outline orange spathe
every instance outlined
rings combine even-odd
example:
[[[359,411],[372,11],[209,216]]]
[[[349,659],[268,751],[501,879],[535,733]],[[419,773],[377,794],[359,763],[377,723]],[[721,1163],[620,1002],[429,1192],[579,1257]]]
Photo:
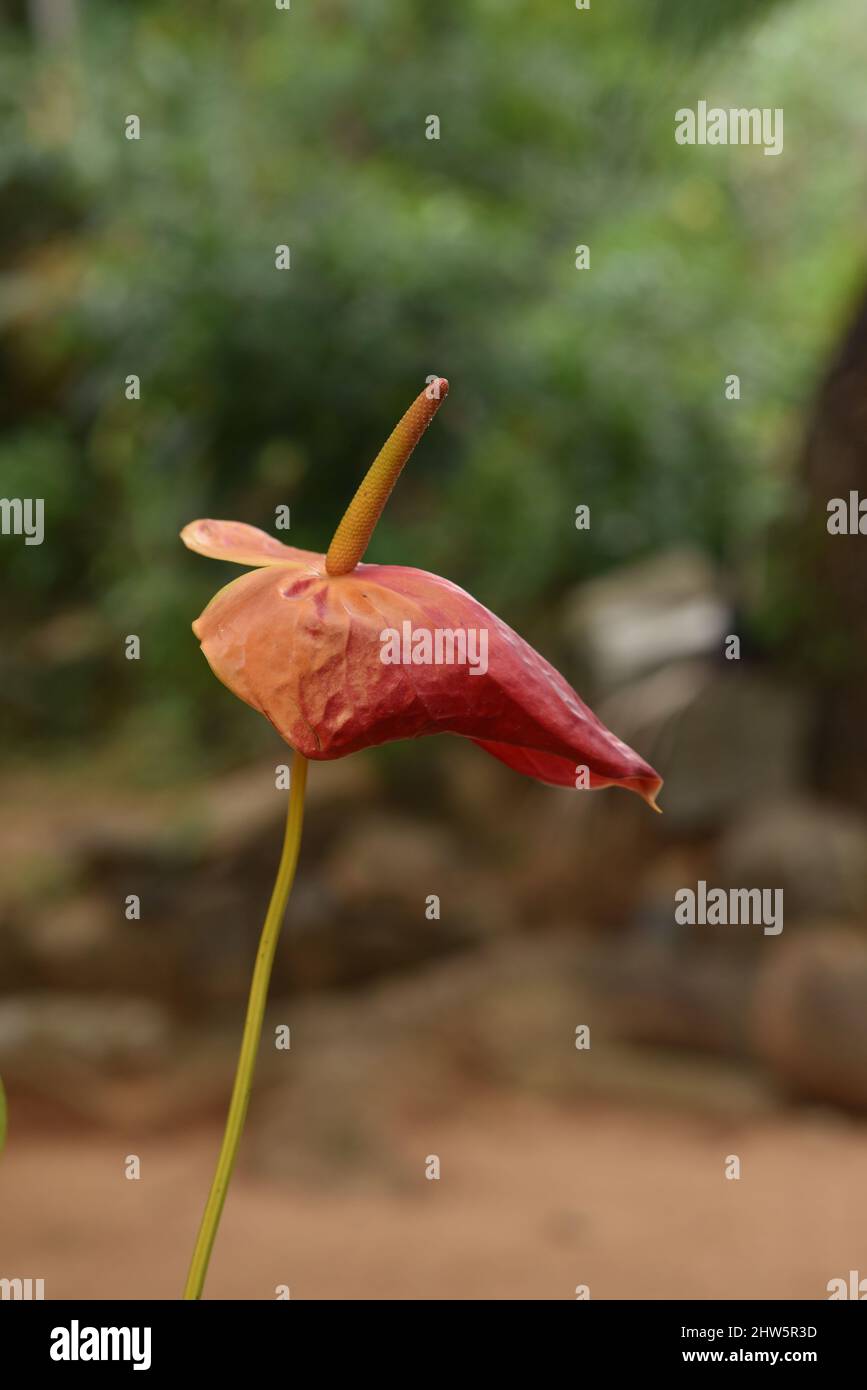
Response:
[[[604,726],[555,668],[497,616],[448,579],[413,568],[358,563],[396,478],[448,390],[448,383],[437,377],[410,408],[369,471],[325,555],[288,546],[256,528],[235,521],[199,520],[180,533],[186,546],[201,554],[255,568],[223,587],[192,626],[212,670],[231,691],[268,718],[283,738],[307,758],[326,760],[395,740],[444,733],[466,737],[519,772],[556,786],[626,787],[654,805],[662,781],[652,767]],[[411,654],[395,660],[391,636],[410,629],[417,641]],[[485,663],[460,660],[460,652],[484,648]]]

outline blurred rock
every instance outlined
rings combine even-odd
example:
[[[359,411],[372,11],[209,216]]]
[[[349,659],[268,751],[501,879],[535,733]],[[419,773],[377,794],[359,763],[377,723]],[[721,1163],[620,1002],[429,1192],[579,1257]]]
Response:
[[[273,825],[282,823],[285,816],[287,791],[275,787],[276,762],[272,764],[259,764],[221,779],[200,794],[199,810],[209,852],[216,855],[233,852],[238,846],[245,846],[260,834],[267,834]],[[327,819],[328,833],[333,833],[333,816],[346,817],[347,807],[359,808],[369,803],[376,795],[376,778],[371,761],[362,757],[348,757],[328,762],[314,763],[309,767],[306,793],[305,838],[324,836]],[[287,747],[280,754],[280,760],[291,767],[292,750]]]
[[[165,1059],[172,1032],[166,1012],[150,1001],[132,998],[106,998],[51,994],[25,995],[0,1001],[0,1048],[7,1077],[17,1075],[33,1066],[41,1070],[78,1062],[108,1072],[152,1069]]]
[[[527,794],[535,788],[531,781],[510,769],[467,739],[446,737],[438,739],[442,753],[440,764],[445,790],[445,808],[452,823],[457,819],[463,828],[487,842],[496,836],[504,821],[511,825],[517,817],[520,821]]]
[[[526,802],[521,837],[513,851],[512,883],[515,900],[526,923],[541,926],[569,922],[574,927],[627,925],[642,897],[642,880],[663,843],[663,824],[637,796],[618,788],[596,792],[533,787]]]
[[[459,848],[445,827],[419,820],[414,821],[379,811],[360,818],[353,816],[324,864],[332,890],[340,902],[359,903],[387,899],[414,916],[423,916],[425,895],[437,892],[445,880],[460,867]]]
[[[26,926],[29,950],[34,959],[47,964],[50,972],[56,971],[69,987],[75,988],[67,973],[81,963],[86,971],[96,955],[110,945],[115,921],[104,896],[96,892],[81,893],[35,905]]]
[[[598,715],[628,743],[638,748],[666,780],[660,799],[668,830],[707,830],[728,819],[754,798],[758,788],[765,799],[790,797],[804,780],[808,709],[803,693],[735,662],[681,664],[662,670],[611,697],[599,707]]]
[[[132,1139],[140,1139],[143,1133],[180,1126],[187,1132],[192,1122],[222,1123],[237,1060],[240,1018],[222,1028],[201,1026],[189,1033],[175,1026],[166,1010],[149,1000],[133,997],[40,993],[0,1001],[0,1053],[13,1124],[25,1117],[43,1126],[98,1125],[114,1131],[129,1130]]]
[[[629,922],[631,928],[628,940],[638,946],[642,943],[671,947],[684,953],[699,944],[719,944],[718,933],[712,942],[703,930],[678,923],[675,918],[676,894],[684,888],[694,888],[700,879],[713,883],[717,882],[715,841],[712,837],[684,837],[662,845],[641,877],[639,900]]]
[[[478,944],[490,934],[503,931],[515,922],[511,901],[489,869],[480,872],[475,861],[464,854],[460,840],[445,826],[375,810],[349,820],[319,866],[308,868],[306,882],[298,884],[292,906],[292,951],[283,982],[304,989],[356,983]],[[439,897],[439,918],[428,917],[428,898]]]
[[[692,949],[687,941],[666,944],[633,934],[606,951],[598,950],[589,965],[590,983],[596,997],[603,1003],[613,1033],[624,1042],[678,1048],[742,1059],[749,1053],[749,1006],[757,968],[751,957],[735,955],[706,939],[701,949]]]
[[[680,1106],[729,1118],[769,1107],[771,1097],[762,1082],[730,1064],[631,1045],[627,994],[618,981],[606,988],[599,953],[561,932],[499,940],[474,954],[436,963],[417,976],[393,979],[366,990],[325,999],[278,1001],[270,1012],[266,1037],[278,1021],[291,1025],[291,1051],[263,1048],[257,1086],[251,1105],[244,1161],[272,1179],[334,1184],[379,1183],[398,1190],[406,1181],[407,1163],[401,1147],[408,1123],[436,1133],[443,1116],[477,1115],[479,1100],[494,1088],[511,1095],[530,1095],[566,1106],[616,1099],[632,1105]],[[710,971],[694,998],[697,1014],[715,992]],[[576,1028],[588,1025],[590,1048],[576,1049]],[[642,995],[637,974],[628,987],[633,1001]],[[723,988],[730,1008],[736,989]]]
[[[575,645],[578,661],[584,664],[596,699],[671,663],[722,652],[723,640],[730,627],[731,609],[709,560],[696,551],[678,550],[659,555],[582,585],[569,605],[564,627]]]
[[[506,939],[470,955],[432,964],[421,974],[382,982],[368,989],[328,999],[283,1001],[272,1008],[271,1019],[291,1025],[291,1051],[267,1050],[260,1065],[261,1084],[251,1106],[248,1153],[255,1168],[273,1177],[301,1176],[313,1181],[352,1180],[360,1174],[392,1185],[405,1165],[399,1153],[399,1134],[407,1117],[428,1122],[471,1105],[478,1089],[502,1084],[550,1094],[568,1094],[575,1077],[574,1027],[595,1018],[579,978],[579,955],[572,940],[550,936],[543,940]]]
[[[833,927],[776,940],[767,955],[754,998],[751,1031],[756,1054],[769,1068],[776,1079],[794,1095],[858,1110],[867,1110],[867,942],[859,931]]]
[[[828,919],[835,917],[867,920],[867,820],[857,812],[841,809],[831,804],[796,797],[764,802],[744,810],[722,836],[717,851],[721,886],[782,888],[786,923],[808,917]]]

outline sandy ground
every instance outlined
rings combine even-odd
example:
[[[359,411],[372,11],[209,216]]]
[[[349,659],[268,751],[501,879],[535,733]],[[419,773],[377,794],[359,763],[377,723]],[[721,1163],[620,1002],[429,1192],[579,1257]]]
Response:
[[[389,1191],[370,1174],[353,1187],[300,1189],[255,1179],[242,1164],[230,1194],[206,1292],[209,1298],[274,1298],[277,1285],[288,1284],[295,1299],[573,1299],[576,1284],[588,1284],[593,1298],[823,1298],[828,1280],[856,1268],[867,1274],[867,1128],[822,1115],[798,1115],[739,1128],[653,1112],[595,1106],[575,1116],[533,1101],[485,1103],[472,1118],[437,1122],[436,1133],[407,1133],[401,1190]],[[217,1130],[151,1140],[141,1151],[141,1180],[123,1177],[124,1145],[115,1136],[21,1135],[6,1151],[0,1183],[1,1275],[45,1278],[46,1298],[173,1298],[179,1294],[218,1139]],[[424,1157],[437,1152],[443,1174],[438,1182],[424,1179]],[[735,1153],[741,1159],[741,1180],[724,1179],[725,1156]]]

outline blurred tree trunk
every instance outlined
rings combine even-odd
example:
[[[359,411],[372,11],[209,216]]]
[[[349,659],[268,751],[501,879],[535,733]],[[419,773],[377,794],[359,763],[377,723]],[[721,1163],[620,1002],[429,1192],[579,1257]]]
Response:
[[[816,402],[802,458],[801,475],[806,494],[806,514],[796,533],[796,546],[789,558],[802,599],[801,607],[805,617],[795,658],[807,670],[818,695],[812,754],[814,782],[818,789],[867,807],[867,535],[831,535],[827,528],[829,499],[849,499],[850,491],[867,498],[867,297],[865,293],[831,363]]]

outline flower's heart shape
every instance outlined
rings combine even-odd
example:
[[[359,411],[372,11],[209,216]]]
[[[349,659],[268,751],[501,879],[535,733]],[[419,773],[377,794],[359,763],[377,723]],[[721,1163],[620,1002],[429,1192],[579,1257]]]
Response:
[[[414,568],[357,563],[346,573],[328,573],[325,556],[287,546],[256,528],[237,522],[202,520],[187,525],[181,536],[188,548],[210,557],[258,567],[220,590],[193,626],[212,670],[231,691],[266,716],[288,743],[310,759],[328,760],[393,740],[443,733],[465,736],[517,771],[554,786],[628,787],[653,805],[662,781],[650,766],[603,725],[554,667],[493,613],[449,580]]]

